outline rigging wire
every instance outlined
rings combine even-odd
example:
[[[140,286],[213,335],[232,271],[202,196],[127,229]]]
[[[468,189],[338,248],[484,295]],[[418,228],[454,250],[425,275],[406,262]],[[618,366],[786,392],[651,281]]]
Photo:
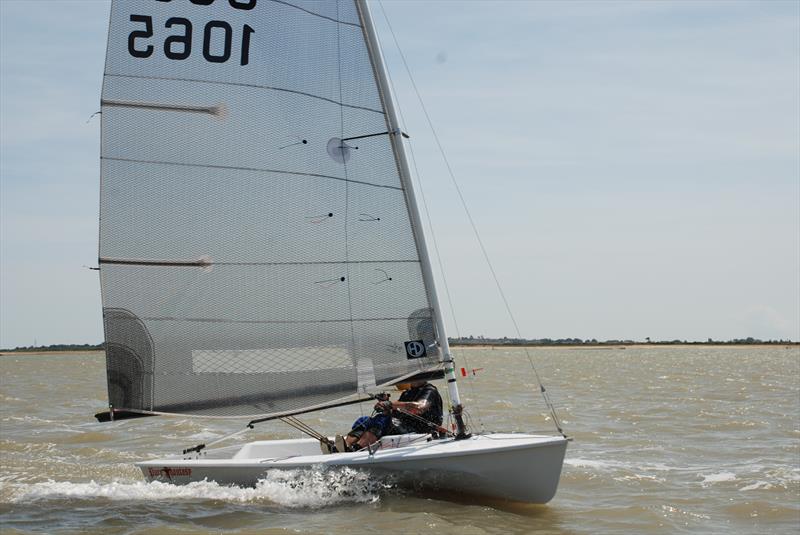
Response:
[[[421,108],[443,160],[449,176],[457,194],[491,275],[513,325],[518,338],[522,339],[521,331],[504,292],[489,256],[454,173],[415,81],[384,8],[382,2],[378,0],[389,30]],[[528,348],[524,346],[524,351],[538,384],[546,405],[550,412],[556,429],[564,436],[565,435],[555,409],[536,369]]]

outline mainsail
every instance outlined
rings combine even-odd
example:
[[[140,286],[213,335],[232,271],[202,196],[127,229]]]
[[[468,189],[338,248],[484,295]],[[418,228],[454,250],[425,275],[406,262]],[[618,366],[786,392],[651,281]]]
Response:
[[[280,415],[326,405],[441,366],[436,302],[411,187],[398,154],[399,132],[387,110],[388,95],[381,89],[378,52],[366,32],[364,6],[357,0],[128,0],[113,2],[102,96],[100,258],[109,399],[112,408],[143,412],[227,416]]]

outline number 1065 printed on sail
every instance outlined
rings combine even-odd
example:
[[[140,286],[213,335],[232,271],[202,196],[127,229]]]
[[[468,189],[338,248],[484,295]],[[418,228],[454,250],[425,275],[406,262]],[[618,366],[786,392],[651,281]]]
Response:
[[[234,38],[239,46],[239,65],[249,65],[251,36],[256,32],[250,25],[245,24],[235,30],[228,22],[220,20],[209,20],[201,29],[194,26],[188,18],[180,17],[170,17],[163,23],[163,27],[171,32],[163,40],[163,44],[154,38],[154,20],[151,15],[131,14],[130,21],[134,30],[129,33],[127,42],[130,55],[137,58],[150,58],[158,48],[170,60],[185,60],[191,56],[193,49],[193,41],[202,45],[202,55],[205,60],[212,63],[226,63],[231,57]],[[240,7],[237,9],[251,9],[256,3],[252,0],[247,8]],[[235,7],[238,3],[231,0],[231,5]],[[156,18],[156,25],[160,23]]]

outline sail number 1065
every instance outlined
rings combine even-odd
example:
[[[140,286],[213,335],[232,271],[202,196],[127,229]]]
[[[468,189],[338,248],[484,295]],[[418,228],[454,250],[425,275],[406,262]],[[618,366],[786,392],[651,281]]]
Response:
[[[208,61],[214,63],[225,63],[231,58],[234,31],[229,23],[217,20],[211,20],[205,26],[202,33],[202,55]],[[163,43],[163,52],[166,57],[173,60],[185,60],[192,54],[193,40],[193,29],[192,24],[188,19],[180,17],[171,17],[165,23],[164,28],[177,30],[178,33],[167,36]],[[132,57],[147,58],[154,54],[155,46],[149,42],[153,35],[153,22],[151,16],[141,15],[130,15],[130,21],[139,25],[138,29],[131,32],[128,37],[128,50]],[[249,64],[249,54],[251,37],[256,31],[248,25],[244,23],[241,33],[241,42],[239,62],[243,66]]]

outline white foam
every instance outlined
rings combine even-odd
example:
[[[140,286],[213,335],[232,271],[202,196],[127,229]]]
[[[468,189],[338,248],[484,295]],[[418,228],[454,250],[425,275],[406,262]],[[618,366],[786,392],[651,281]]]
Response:
[[[318,507],[347,502],[365,503],[378,501],[380,490],[392,488],[392,484],[389,478],[378,478],[365,472],[361,472],[348,467],[338,469],[326,470],[303,469],[282,471],[278,470],[267,472],[267,478],[260,481],[257,488],[267,493],[272,501],[288,507]]]
[[[763,490],[768,490],[773,488],[773,485],[771,483],[764,481],[756,481],[758,482],[746,486],[739,489],[740,491]]]
[[[340,469],[306,469],[268,472],[266,479],[260,480],[255,488],[221,486],[215,482],[203,481],[180,486],[156,481],[151,482],[124,480],[116,480],[104,483],[92,481],[85,483],[50,481],[31,484],[15,484],[10,501],[14,503],[47,500],[103,498],[114,501],[185,501],[210,500],[241,503],[272,503],[287,507],[316,508],[345,503],[365,503],[379,500],[379,491],[393,487],[390,482],[344,466]]]
[[[564,464],[575,467],[597,469],[611,469],[620,467],[618,463],[607,461],[594,460],[577,458],[565,458]]]
[[[564,464],[575,467],[609,471],[614,470],[623,470],[632,472],[651,471],[668,471],[677,469],[661,463],[629,463],[621,461],[611,460],[583,459],[584,458],[565,458]]]
[[[712,474],[699,474],[704,480],[700,483],[705,486],[716,483],[727,482],[733,481],[737,479],[736,475],[731,472],[720,472]]]

